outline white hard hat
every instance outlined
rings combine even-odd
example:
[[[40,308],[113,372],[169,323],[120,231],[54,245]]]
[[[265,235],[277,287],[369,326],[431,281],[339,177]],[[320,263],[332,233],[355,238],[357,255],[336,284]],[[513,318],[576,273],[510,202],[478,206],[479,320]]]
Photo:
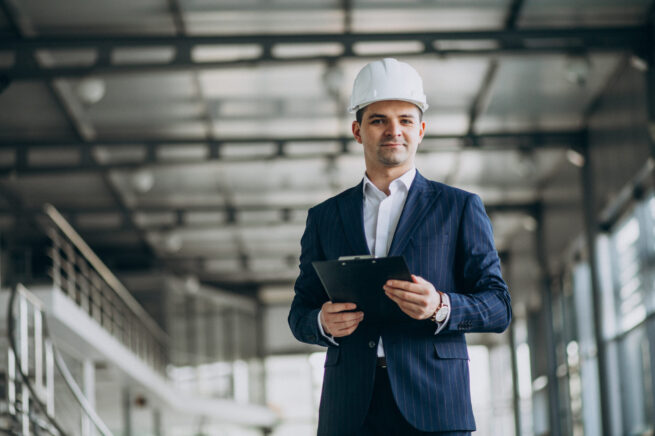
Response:
[[[354,113],[360,109],[374,102],[386,100],[401,100],[415,104],[424,112],[428,107],[423,88],[422,80],[417,71],[410,65],[392,58],[386,58],[381,60],[372,62],[363,67],[355,79],[350,100],[349,112]]]

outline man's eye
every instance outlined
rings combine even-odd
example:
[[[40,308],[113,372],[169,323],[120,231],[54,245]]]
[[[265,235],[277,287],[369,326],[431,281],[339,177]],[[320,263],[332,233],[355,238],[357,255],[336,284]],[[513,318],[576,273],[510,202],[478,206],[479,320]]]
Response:
[[[402,119],[402,123],[410,125],[413,124],[413,120],[407,119],[403,120]]]
[[[371,121],[371,124],[379,124],[383,121],[379,119],[375,119]]]

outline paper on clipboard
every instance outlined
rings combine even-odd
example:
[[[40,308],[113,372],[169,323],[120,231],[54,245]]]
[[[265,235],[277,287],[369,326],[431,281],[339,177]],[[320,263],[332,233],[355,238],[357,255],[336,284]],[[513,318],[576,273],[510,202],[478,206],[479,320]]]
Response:
[[[367,317],[377,319],[409,319],[385,294],[382,287],[388,279],[412,281],[411,275],[403,256],[397,256],[377,258],[365,256],[354,256],[351,258],[326,261],[316,261],[312,264],[331,301],[336,302],[351,302],[357,304],[358,310],[362,310]]]

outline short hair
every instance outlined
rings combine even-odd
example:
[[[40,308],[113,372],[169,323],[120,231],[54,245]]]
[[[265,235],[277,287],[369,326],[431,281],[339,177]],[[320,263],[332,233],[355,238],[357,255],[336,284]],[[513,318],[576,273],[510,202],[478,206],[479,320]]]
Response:
[[[364,112],[368,106],[368,105],[361,108],[356,111],[356,121],[361,125],[363,118]],[[417,106],[416,106],[419,111],[419,121],[422,122],[423,115],[423,111]]]

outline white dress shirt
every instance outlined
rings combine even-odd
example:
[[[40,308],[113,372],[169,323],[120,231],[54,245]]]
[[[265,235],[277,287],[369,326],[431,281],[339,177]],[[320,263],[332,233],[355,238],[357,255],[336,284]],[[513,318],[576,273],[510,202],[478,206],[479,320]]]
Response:
[[[410,187],[416,175],[416,170],[414,166],[401,176],[390,183],[389,187],[390,195],[386,194],[375,186],[365,174],[363,184],[363,218],[366,240],[370,253],[376,257],[383,257],[387,256],[393,237],[407,198]],[[332,336],[325,333],[320,322],[320,311],[319,313],[318,323],[321,334],[337,346],[338,344]],[[377,348],[377,354],[380,358],[385,355],[381,336]],[[435,334],[442,330],[448,319],[443,322],[437,324],[437,330]]]

